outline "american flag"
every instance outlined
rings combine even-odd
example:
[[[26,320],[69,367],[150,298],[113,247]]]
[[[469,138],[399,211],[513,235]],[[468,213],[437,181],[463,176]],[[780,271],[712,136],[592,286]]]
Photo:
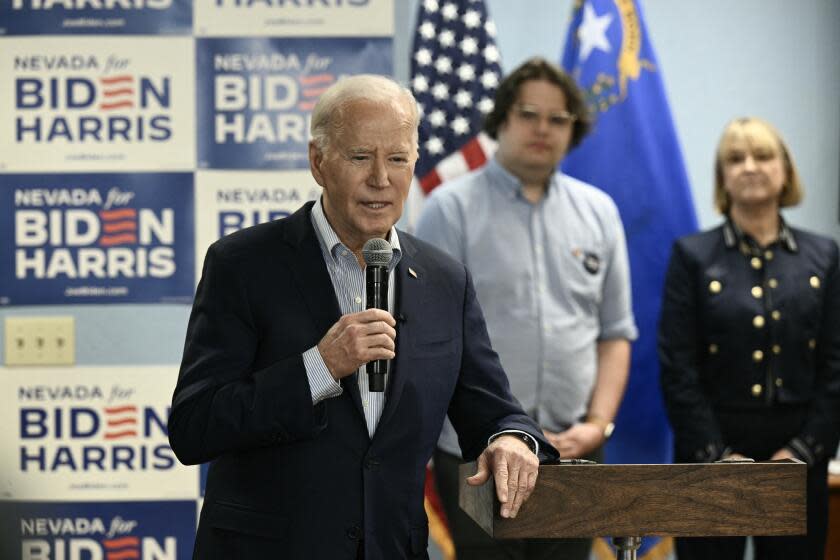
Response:
[[[490,19],[483,0],[421,0],[418,14],[411,69],[411,86],[420,110],[419,146],[420,158],[414,171],[423,192],[427,194],[440,184],[481,166],[495,150],[495,142],[481,132],[484,116],[493,109],[495,92],[502,75],[499,52],[495,44],[495,25]],[[425,495],[425,507],[429,519],[430,535],[446,560],[454,559],[454,549],[443,510],[431,474],[427,468]],[[408,223],[413,222],[411,215],[417,213],[422,202],[417,196],[409,202]]]
[[[411,67],[411,88],[417,100],[421,115],[419,142],[420,158],[414,171],[426,195],[441,183],[483,165],[495,149],[495,143],[484,134],[480,134],[484,116],[492,110],[495,91],[502,75],[499,52],[495,44],[495,26],[489,17],[483,0],[421,0],[418,16]]]

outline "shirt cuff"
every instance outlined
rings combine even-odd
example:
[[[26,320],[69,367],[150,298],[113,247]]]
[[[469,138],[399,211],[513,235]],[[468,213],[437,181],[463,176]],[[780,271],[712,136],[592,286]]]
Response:
[[[520,430],[505,430],[489,437],[487,443],[488,447],[494,440],[503,435],[516,435],[525,442],[536,455],[539,455],[539,442],[530,434]]]
[[[321,356],[317,346],[313,346],[302,354],[302,356],[310,388],[313,406],[326,399],[336,397],[342,394],[343,390],[340,383],[333,378]]]
[[[618,339],[625,339],[631,342],[635,341],[638,337],[638,329],[635,324],[633,315],[620,321],[607,325],[602,324],[598,337],[598,341]]]

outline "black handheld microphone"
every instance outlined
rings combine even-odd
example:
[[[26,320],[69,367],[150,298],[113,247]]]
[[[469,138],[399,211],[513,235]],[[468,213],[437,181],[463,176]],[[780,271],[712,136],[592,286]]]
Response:
[[[385,239],[374,238],[367,241],[363,246],[362,253],[366,266],[365,270],[366,280],[366,309],[376,308],[388,311],[388,267],[393,256],[392,246]],[[366,363],[366,371],[369,381],[369,391],[374,392],[383,392],[385,387],[385,376],[389,371],[389,360],[381,359]]]

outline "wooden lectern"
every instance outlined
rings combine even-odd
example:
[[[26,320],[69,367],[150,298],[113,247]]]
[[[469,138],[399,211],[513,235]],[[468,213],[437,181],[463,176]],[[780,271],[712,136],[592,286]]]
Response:
[[[797,459],[772,462],[646,465],[566,464],[540,466],[536,489],[514,519],[502,519],[492,480],[479,487],[468,486],[464,479],[475,472],[475,463],[460,465],[459,506],[493,538],[590,538],[612,535],[619,559],[634,560],[643,536],[767,536],[802,535],[806,533],[806,465]]]

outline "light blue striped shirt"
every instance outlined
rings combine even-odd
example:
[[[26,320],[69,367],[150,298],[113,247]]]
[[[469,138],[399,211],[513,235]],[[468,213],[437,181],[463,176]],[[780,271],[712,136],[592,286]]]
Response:
[[[312,208],[311,217],[321,248],[321,250],[343,315],[363,311],[366,307],[365,272],[350,249],[345,246],[327,221],[320,197]],[[314,346],[302,354],[311,391],[313,405],[323,400],[341,395],[343,391],[341,384],[332,377],[317,347]],[[385,392],[370,392],[368,376],[363,365],[356,373],[358,384],[369,436],[373,436],[385,405]],[[393,315],[395,298],[394,277],[393,271],[402,257],[397,230],[393,226],[388,237],[393,250],[393,257],[389,266],[388,299],[388,309]],[[385,378],[387,390],[388,374]]]

